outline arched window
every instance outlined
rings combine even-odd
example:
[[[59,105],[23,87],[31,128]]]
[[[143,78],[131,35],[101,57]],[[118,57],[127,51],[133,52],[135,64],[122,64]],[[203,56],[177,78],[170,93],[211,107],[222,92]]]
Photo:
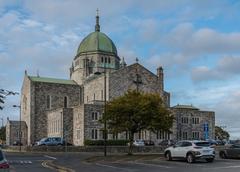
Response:
[[[67,108],[68,106],[68,99],[65,95],[64,100],[64,108]]]
[[[51,109],[51,96],[49,95],[47,95],[47,100],[46,101],[47,105],[47,109]]]
[[[105,58],[101,57],[101,63],[104,63],[104,59]]]

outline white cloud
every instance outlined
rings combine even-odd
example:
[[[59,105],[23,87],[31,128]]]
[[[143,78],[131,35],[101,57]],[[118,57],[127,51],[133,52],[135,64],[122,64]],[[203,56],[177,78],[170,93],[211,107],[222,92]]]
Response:
[[[227,80],[231,79],[234,77],[239,76],[240,72],[240,57],[227,56],[223,56],[225,57],[220,58],[217,63],[215,67],[210,68],[206,66],[199,66],[192,69],[191,76],[193,81],[197,83],[206,81]]]

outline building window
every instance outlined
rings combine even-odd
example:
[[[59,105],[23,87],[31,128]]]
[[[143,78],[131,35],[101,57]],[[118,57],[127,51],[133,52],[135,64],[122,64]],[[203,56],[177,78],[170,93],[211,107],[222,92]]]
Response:
[[[92,119],[93,120],[95,121],[99,119],[99,112],[93,112],[91,113]]]
[[[199,124],[200,121],[199,118],[192,118],[192,124]]]
[[[107,61],[107,57],[105,57],[105,63],[107,63],[108,59]]]
[[[188,124],[188,117],[182,117],[182,123],[184,124]]]
[[[94,92],[93,99],[95,102],[95,94]]]
[[[96,129],[92,129],[92,139],[98,139],[98,130]]]
[[[111,63],[111,59],[109,57],[108,59],[108,63],[110,64]]]
[[[197,139],[198,141],[199,137],[199,132],[192,132],[192,139]]]
[[[188,139],[188,133],[187,132],[183,132],[183,139],[186,140]]]
[[[81,130],[79,129],[76,130],[77,134],[77,140],[80,140],[81,136]]]
[[[64,108],[67,108],[68,106],[68,97],[66,95],[64,98]]]
[[[101,63],[104,63],[104,59],[105,58],[101,57]]]
[[[103,100],[103,90],[101,90],[101,100]]]
[[[170,138],[170,133],[165,131],[160,130],[158,131],[157,132],[157,139],[169,140]]]
[[[51,109],[51,96],[49,95],[47,95],[47,109]]]

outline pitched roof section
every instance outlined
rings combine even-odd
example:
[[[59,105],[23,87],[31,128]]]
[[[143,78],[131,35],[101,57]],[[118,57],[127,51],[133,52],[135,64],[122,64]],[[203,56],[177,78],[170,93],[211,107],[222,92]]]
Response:
[[[29,76],[29,79],[34,82],[41,82],[50,83],[61,84],[76,85],[78,84],[74,81],[72,80],[59,79],[53,78],[42,77],[34,76],[33,76]]]
[[[19,125],[20,123],[20,121],[9,120],[10,125]],[[27,124],[26,123],[25,121],[21,121],[21,125],[23,126]]]
[[[200,110],[192,105],[178,105],[180,104],[177,105],[172,107],[172,108],[177,109],[187,109],[198,110]]]

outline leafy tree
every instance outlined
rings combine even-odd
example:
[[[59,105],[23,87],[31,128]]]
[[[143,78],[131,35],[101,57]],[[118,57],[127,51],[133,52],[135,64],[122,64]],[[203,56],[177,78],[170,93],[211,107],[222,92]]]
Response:
[[[230,134],[225,130],[221,127],[217,126],[215,126],[215,135],[216,139],[223,140],[228,140],[230,136]]]
[[[129,133],[129,138],[130,142],[129,149],[129,154],[132,154],[132,149],[134,137],[134,134],[139,132],[142,130],[149,130],[155,132],[161,130],[170,132],[172,125],[174,117],[171,115],[169,110],[165,106],[161,98],[158,94],[147,93],[143,93],[135,91],[129,91],[124,95],[119,97],[107,103],[106,108],[106,113],[101,120],[103,123],[106,119],[108,130],[112,133],[118,133],[125,132]]]

